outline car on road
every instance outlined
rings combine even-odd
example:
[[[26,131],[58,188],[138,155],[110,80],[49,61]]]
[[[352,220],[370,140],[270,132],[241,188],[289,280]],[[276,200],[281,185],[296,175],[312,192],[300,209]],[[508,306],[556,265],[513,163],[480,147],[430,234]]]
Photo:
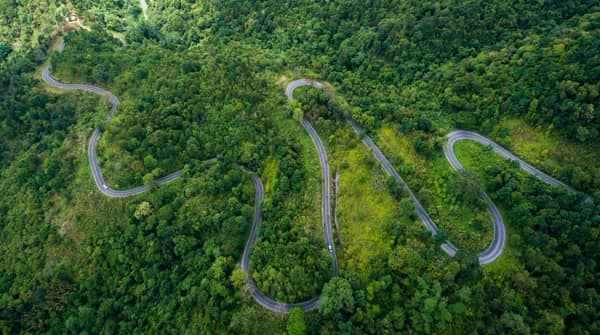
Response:
[[[102,185],[104,189],[108,189],[107,185],[105,184]]]
[[[328,248],[329,252],[333,252],[333,248],[331,244],[328,244]]]

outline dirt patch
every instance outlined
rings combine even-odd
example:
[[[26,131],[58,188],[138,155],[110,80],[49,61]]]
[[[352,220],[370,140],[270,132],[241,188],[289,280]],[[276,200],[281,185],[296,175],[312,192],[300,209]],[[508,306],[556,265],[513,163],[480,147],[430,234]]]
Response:
[[[518,128],[515,134],[515,138],[518,140],[530,141],[534,141],[536,140],[536,136],[532,133],[526,130],[527,129]]]
[[[69,230],[71,229],[72,225],[73,224],[69,221],[65,221],[60,224],[59,225],[58,234],[62,237],[64,237]]]
[[[283,74],[277,82],[276,81],[277,85],[281,85],[287,81],[288,79],[288,77],[284,75]]]

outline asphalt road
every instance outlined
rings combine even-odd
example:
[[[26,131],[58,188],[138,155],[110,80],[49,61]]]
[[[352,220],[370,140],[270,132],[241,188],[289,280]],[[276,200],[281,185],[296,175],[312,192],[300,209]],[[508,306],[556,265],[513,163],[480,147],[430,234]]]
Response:
[[[261,223],[262,219],[260,204],[264,195],[263,185],[258,175],[254,174],[253,181],[256,190],[255,197],[255,210],[252,228],[243,253],[242,262],[242,267],[248,274],[248,283],[251,289],[253,298],[262,306],[275,312],[288,312],[291,308],[299,306],[308,311],[315,309],[319,296],[303,302],[295,303],[288,303],[276,301],[262,294],[251,277],[250,268],[250,252],[256,240],[257,229]],[[304,119],[302,124],[314,143],[318,154],[322,172],[322,221],[326,246],[332,255],[333,269],[333,275],[337,276],[339,271],[330,221],[330,180],[329,167],[325,150],[321,140],[308,120]],[[128,197],[148,191],[156,185],[162,185],[177,179],[183,175],[183,169],[156,180],[153,185],[145,185],[125,190],[116,190],[107,186],[98,163],[95,147],[101,134],[100,129],[95,129],[88,145],[88,158],[93,177],[98,190],[107,196],[118,198]],[[50,65],[43,70],[42,77],[45,82],[56,88],[68,90],[81,90],[105,96],[111,102],[111,110],[105,119],[105,123],[109,122],[115,113],[120,102],[118,98],[108,91],[91,85],[79,84],[69,84],[58,82],[49,75]],[[286,95],[293,100],[293,91],[298,87],[307,85],[322,88],[320,84],[304,80],[291,82],[286,89]],[[64,48],[64,43],[60,48],[61,52]],[[217,159],[212,159],[207,162],[213,162]]]
[[[108,196],[118,198],[133,196],[147,191],[157,185],[162,185],[170,182],[182,176],[184,170],[179,170],[162,178],[158,179],[151,185],[144,185],[129,189],[123,190],[117,190],[110,187],[106,184],[99,166],[97,156],[95,152],[96,145],[101,133],[99,129],[95,129],[89,142],[88,149],[88,160],[95,183],[99,191]],[[51,86],[61,89],[68,90],[81,90],[105,96],[111,102],[111,108],[105,120],[107,124],[112,118],[120,102],[118,98],[108,91],[94,86],[82,84],[67,84],[56,81],[49,73],[50,64],[43,71],[42,76],[43,80]],[[61,45],[61,50],[64,49],[64,45]]]
[[[275,312],[288,313],[293,307],[301,307],[305,311],[310,311],[316,309],[316,304],[320,297],[318,296],[306,301],[297,303],[288,303],[273,300],[262,293],[258,288],[252,278],[250,268],[250,252],[256,240],[257,229],[262,220],[261,216],[260,203],[263,199],[264,191],[263,184],[258,176],[254,174],[253,180],[256,191],[253,225],[242,256],[242,269],[246,271],[248,275],[248,282],[253,297],[257,303],[270,310]],[[330,219],[331,215],[330,204],[330,175],[326,152],[322,143],[318,135],[310,123],[307,119],[303,119],[301,123],[311,138],[317,150],[321,168],[322,176],[322,202],[321,206],[323,227],[326,247],[332,255],[333,275],[338,276],[339,270],[333,238]],[[320,89],[322,86],[318,83],[312,82],[308,80],[300,80],[292,82],[288,85],[285,92],[289,99],[293,100],[293,93],[296,88],[303,86],[312,86]]]
[[[250,252],[256,240],[258,228],[263,220],[260,205],[264,195],[264,188],[259,176],[254,173],[253,178],[255,189],[255,203],[253,223],[242,257],[242,269],[248,273],[248,283],[253,297],[257,303],[272,311],[286,313],[293,307],[301,307],[306,311],[314,310],[320,296],[298,303],[287,303],[273,300],[261,293],[252,278],[250,270]],[[470,140],[492,147],[494,151],[504,157],[518,162],[521,168],[539,179],[555,187],[563,187],[576,193],[574,189],[533,167],[494,142],[476,133],[465,131],[455,131],[448,134],[448,140],[444,148],[444,154],[452,168],[458,170],[464,168],[455,155],[453,145],[460,140]],[[322,202],[321,207],[325,244],[332,256],[333,275],[338,277],[339,271],[331,225],[330,194],[330,175],[326,152],[318,135],[308,120],[304,118],[301,123],[311,138],[317,150],[322,174]],[[183,169],[156,180],[153,185],[145,185],[125,190],[116,190],[107,186],[101,172],[95,151],[96,144],[101,134],[100,130],[96,128],[89,142],[88,149],[88,158],[93,177],[97,187],[105,196],[116,197],[127,197],[139,194],[149,190],[155,185],[163,185],[183,176]],[[405,190],[414,204],[417,213],[428,230],[434,235],[438,233],[438,228],[414,194],[370,137],[363,135],[362,141],[380,162],[386,172],[394,178]],[[492,220],[493,228],[493,238],[489,247],[478,255],[480,264],[489,264],[501,255],[506,242],[506,234],[503,219],[497,208],[487,194],[480,195],[488,204],[487,210]],[[111,110],[105,119],[105,123],[110,121],[120,103],[118,98],[108,91],[94,86],[81,84],[67,84],[56,81],[49,74],[50,66],[46,66],[42,74],[43,80],[53,87],[68,90],[82,90],[105,96],[111,103]],[[292,82],[286,87],[285,94],[292,101],[294,89],[304,86],[310,86],[320,89],[325,88],[321,83],[306,79],[301,79]],[[346,119],[357,134],[364,134],[361,127],[350,115],[346,113]],[[454,256],[458,249],[447,241],[440,246],[449,256]],[[64,42],[60,47],[61,52],[64,48]],[[206,162],[216,162],[215,158]],[[590,197],[585,201],[592,201]]]

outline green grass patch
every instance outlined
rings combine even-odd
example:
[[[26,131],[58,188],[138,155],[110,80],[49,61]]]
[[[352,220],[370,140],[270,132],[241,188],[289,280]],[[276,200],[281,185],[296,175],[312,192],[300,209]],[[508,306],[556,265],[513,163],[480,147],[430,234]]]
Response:
[[[561,136],[553,128],[532,127],[523,120],[519,119],[505,119],[498,123],[492,134],[492,138],[498,143],[535,167],[581,191],[593,194],[597,197],[600,193],[600,147],[600,143],[590,144],[577,143],[566,139]]]
[[[349,125],[344,121],[328,121],[321,119],[312,123],[323,140],[327,152],[332,174],[338,169],[340,174],[339,181],[337,213],[343,245],[335,245],[341,269],[358,273],[366,279],[374,275],[373,270],[382,259],[391,252],[395,242],[399,235],[415,228],[424,229],[409,218],[412,213],[402,213],[398,205],[399,201],[392,196],[386,184],[388,176],[374,158],[371,152],[362,144]]]
[[[441,149],[434,149],[429,158],[415,151],[413,143],[417,135],[413,133],[404,134],[390,127],[385,126],[379,129],[374,140],[407,183],[440,229],[445,229],[448,233],[449,240],[459,248],[463,248],[471,252],[480,252],[487,248],[492,238],[493,231],[490,218],[485,210],[475,209],[455,199],[451,187],[451,180],[453,172],[446,160]]]

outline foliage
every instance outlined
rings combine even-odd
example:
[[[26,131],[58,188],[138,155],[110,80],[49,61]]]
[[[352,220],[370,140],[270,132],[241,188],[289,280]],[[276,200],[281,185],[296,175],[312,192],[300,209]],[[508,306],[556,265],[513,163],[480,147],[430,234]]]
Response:
[[[455,194],[456,198],[464,202],[476,207],[482,207],[476,205],[481,204],[480,197],[484,190],[483,191],[482,183],[478,175],[471,170],[461,169],[456,172],[452,181],[452,189]]]
[[[111,30],[123,32],[127,26],[132,25],[130,15],[136,15],[141,12],[138,3],[133,1],[109,0],[102,1],[80,0],[73,2],[61,0],[49,0],[42,2],[30,1],[0,0],[0,54],[2,60],[2,45],[9,45],[16,49],[26,51],[32,48],[48,46],[50,36],[59,32],[72,30],[77,28],[78,24],[66,24],[66,17],[72,10],[76,13],[79,20],[89,26],[100,25]]]
[[[39,84],[39,73],[53,35],[64,28],[64,15],[71,9],[64,2],[0,1],[0,251],[0,329],[5,333],[280,333],[450,333],[544,333],[591,334],[600,332],[598,281],[600,207],[578,195],[545,185],[484,149],[463,150],[466,172],[453,176],[441,152],[444,135],[458,126],[525,143],[536,141],[503,128],[507,118],[520,120],[557,139],[542,149],[514,145],[526,159],[560,146],[580,148],[580,161],[553,156],[561,179],[593,195],[598,193],[597,155],[586,155],[599,133],[599,10],[597,1],[350,1],[152,1],[152,18],[142,22],[137,1],[77,1],[78,15],[92,30],[67,34],[65,52],[51,55],[52,74],[61,81],[91,83],[111,90],[122,102],[113,120],[104,129],[97,152],[108,183],[117,189],[137,185],[183,167],[186,174],[181,180],[130,199],[110,199],[95,191],[86,156],[87,141],[94,128],[101,125],[108,108],[101,97],[79,92],[60,94]],[[417,219],[409,198],[383,176],[383,171],[341,118],[343,112],[350,112],[380,146],[435,219],[441,217],[449,237],[486,241],[485,221],[464,203],[484,188],[506,217],[511,264],[505,268],[479,267],[476,255],[467,250],[447,258]],[[344,247],[338,245],[341,277],[331,279],[330,256],[323,243],[318,194],[320,176],[314,148],[297,121],[307,116],[325,141],[332,165],[340,168],[339,216]],[[316,312],[304,314],[297,308],[286,318],[266,311],[251,299],[239,261],[252,223],[254,196],[251,175],[239,165],[260,173],[265,183],[263,221],[252,256],[252,274],[261,290],[276,299],[294,302],[322,294]],[[327,82],[331,92],[300,88],[289,119],[285,117],[290,105],[276,82],[283,73],[292,78],[308,74]],[[108,30],[122,32],[130,46],[119,46]],[[208,166],[204,161],[215,156],[220,163]]]
[[[306,334],[306,327],[304,317],[304,311],[299,307],[294,307],[290,312],[288,318],[287,327],[287,335],[302,335]]]
[[[342,313],[350,315],[354,312],[355,303],[353,295],[353,291],[349,282],[343,278],[332,278],[330,282],[326,283],[323,289],[322,295],[317,304],[318,309],[322,316],[339,318]]]

